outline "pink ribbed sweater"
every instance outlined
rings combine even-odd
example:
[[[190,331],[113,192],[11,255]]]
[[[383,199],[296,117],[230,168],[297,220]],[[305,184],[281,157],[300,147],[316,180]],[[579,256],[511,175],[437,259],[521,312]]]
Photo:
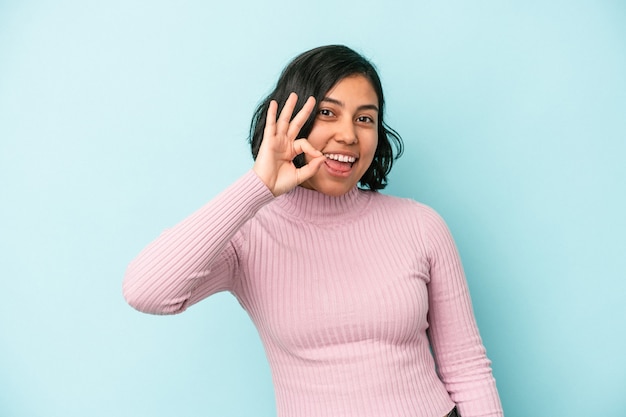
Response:
[[[474,319],[466,282],[455,246],[444,222],[432,209],[411,200],[355,189],[337,198],[299,187],[276,199],[251,170],[212,201],[150,244],[129,266],[123,285],[126,299],[137,310],[155,314],[174,314],[218,291],[232,291],[249,314],[260,333],[272,371],[279,417],[443,417],[457,404],[462,417],[503,416],[494,379]],[[429,348],[428,329],[438,369]]]

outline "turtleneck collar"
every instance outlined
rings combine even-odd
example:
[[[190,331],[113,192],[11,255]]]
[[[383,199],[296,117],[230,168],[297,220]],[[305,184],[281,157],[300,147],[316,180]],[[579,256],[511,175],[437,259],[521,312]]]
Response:
[[[298,186],[291,191],[278,197],[272,205],[275,210],[286,215],[297,219],[319,224],[325,224],[345,222],[353,218],[358,218],[367,207],[371,199],[373,192],[369,191],[361,190],[356,187],[353,188],[345,194],[336,197],[327,195],[317,191]]]

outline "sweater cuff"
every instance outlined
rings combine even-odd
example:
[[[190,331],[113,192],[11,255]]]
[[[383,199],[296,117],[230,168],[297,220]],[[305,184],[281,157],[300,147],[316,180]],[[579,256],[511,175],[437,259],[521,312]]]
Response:
[[[251,168],[250,170],[229,187],[225,192],[231,194],[235,199],[239,199],[236,197],[246,196],[246,203],[245,205],[246,217],[253,217],[261,208],[275,199],[274,195],[265,184]]]

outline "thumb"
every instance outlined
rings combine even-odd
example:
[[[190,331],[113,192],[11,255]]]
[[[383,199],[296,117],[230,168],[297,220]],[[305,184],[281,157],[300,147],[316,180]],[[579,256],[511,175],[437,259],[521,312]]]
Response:
[[[322,155],[314,158],[308,162],[308,163],[297,170],[298,185],[312,177],[319,170],[321,166],[325,161],[326,157]]]

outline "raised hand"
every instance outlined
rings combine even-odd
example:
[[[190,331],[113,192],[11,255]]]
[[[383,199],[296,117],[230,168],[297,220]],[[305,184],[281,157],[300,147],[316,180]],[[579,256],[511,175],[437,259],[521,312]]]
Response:
[[[314,175],[319,169],[326,157],[318,150],[314,149],[310,143],[305,138],[295,139],[315,106],[315,101],[314,97],[309,97],[303,107],[291,121],[291,117],[298,99],[296,93],[291,93],[286,102],[280,114],[277,119],[278,102],[272,100],[268,108],[263,138],[253,169],[274,195],[277,196],[287,192]],[[293,162],[294,157],[304,152],[308,157],[308,163],[300,168],[296,168]]]

